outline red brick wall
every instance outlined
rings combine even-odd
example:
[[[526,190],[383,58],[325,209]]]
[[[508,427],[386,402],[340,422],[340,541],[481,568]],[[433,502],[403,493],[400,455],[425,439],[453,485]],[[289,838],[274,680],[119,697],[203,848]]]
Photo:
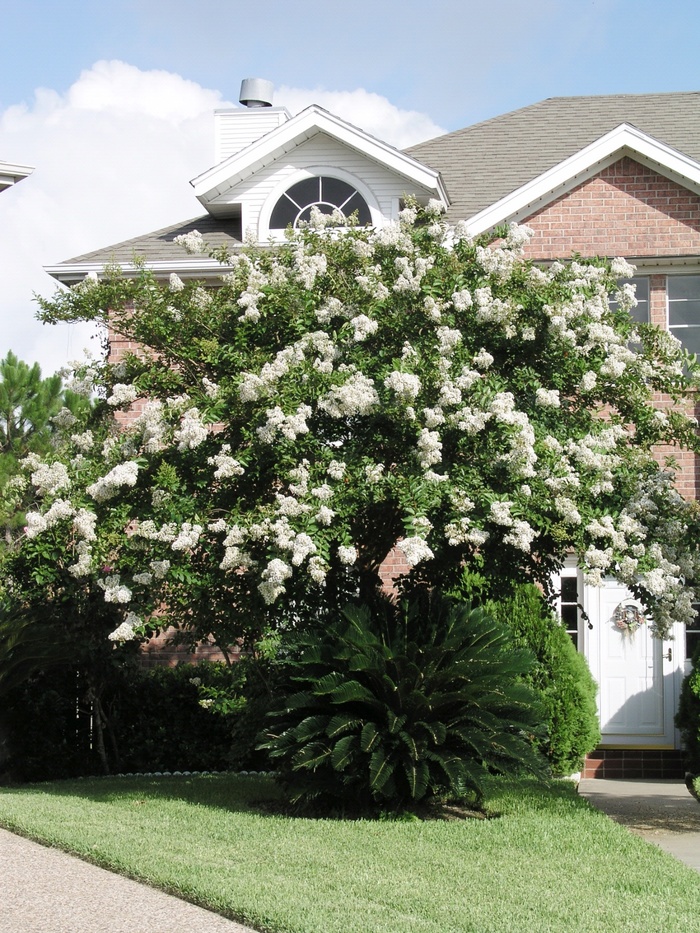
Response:
[[[693,254],[700,254],[700,197],[679,185],[628,157],[624,157],[534,214],[524,222],[536,232],[529,246],[528,257],[535,259],[550,260],[566,258],[574,251],[589,257],[595,256],[650,257]]]

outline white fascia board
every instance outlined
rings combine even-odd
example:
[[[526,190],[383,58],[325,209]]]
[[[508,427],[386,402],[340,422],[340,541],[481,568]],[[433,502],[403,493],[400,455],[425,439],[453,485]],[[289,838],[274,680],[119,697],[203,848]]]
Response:
[[[0,190],[12,186],[29,175],[34,171],[34,167],[4,162],[0,161]]]
[[[190,182],[198,199],[208,210],[210,201],[284,154],[296,148],[303,142],[322,132],[384,166],[388,169],[435,193],[448,206],[449,200],[439,173],[391,146],[375,138],[316,105],[312,105],[286,123],[265,135],[238,153],[194,179]]]
[[[182,278],[215,279],[229,271],[228,267],[211,258],[187,258],[180,260],[147,262],[142,265],[131,263],[118,263],[122,273],[126,278],[133,278],[145,268],[159,278],[175,273]],[[82,281],[89,273],[94,273],[99,277],[103,276],[106,269],[113,264],[100,262],[80,262],[78,263],[66,263],[54,266],[44,266],[44,271],[63,284],[72,285]]]
[[[626,155],[695,192],[700,195],[700,163],[632,126],[623,123],[591,144],[475,215],[468,222],[470,233],[475,236],[507,221],[525,218]]]

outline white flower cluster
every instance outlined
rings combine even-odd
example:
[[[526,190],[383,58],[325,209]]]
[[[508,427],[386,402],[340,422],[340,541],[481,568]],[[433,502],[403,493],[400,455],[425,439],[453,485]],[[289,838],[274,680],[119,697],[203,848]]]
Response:
[[[418,455],[420,466],[425,470],[442,459],[442,444],[438,432],[425,428],[420,431],[417,443]]]
[[[560,395],[559,391],[554,389],[550,390],[543,388],[536,389],[536,395],[535,402],[537,406],[544,407],[559,408],[561,404]]]
[[[166,523],[159,528],[152,519],[146,520],[134,523],[131,529],[132,535],[143,538],[147,540],[158,541],[170,544],[176,537],[178,532],[176,523]]]
[[[89,545],[86,541],[79,541],[76,546],[77,559],[73,564],[68,567],[69,573],[76,578],[80,578],[88,575],[92,569],[92,551]]]
[[[31,539],[48,529],[54,526],[62,520],[73,517],[75,511],[72,505],[69,501],[61,499],[56,499],[46,513],[42,514],[34,512],[28,512],[26,516],[26,522],[25,533],[27,538]]]
[[[186,410],[182,418],[180,428],[174,432],[174,440],[177,444],[178,450],[183,451],[189,449],[194,449],[204,442],[208,436],[208,427],[202,422],[199,410],[195,407]]]
[[[138,463],[134,461],[128,461],[117,465],[104,476],[86,488],[86,493],[98,502],[103,502],[117,495],[121,487],[125,486],[132,487],[136,485],[139,468]]]
[[[532,528],[527,521],[519,520],[514,521],[510,531],[503,538],[504,543],[509,544],[526,553],[530,552],[532,542],[539,533]]]
[[[326,412],[332,417],[337,419],[371,414],[379,404],[379,397],[374,387],[373,380],[360,373],[353,373],[345,383],[331,388],[325,397],[319,400],[318,407]]]
[[[341,563],[345,565],[353,565],[357,559],[357,549],[353,546],[338,545],[338,557]]]
[[[192,550],[198,543],[201,535],[204,529],[202,525],[186,522],[182,524],[177,535],[171,544],[172,550],[179,551]]]
[[[364,314],[359,314],[352,318],[350,322],[354,330],[353,340],[356,342],[364,342],[368,337],[376,332],[378,328],[378,322],[370,318]]]
[[[326,471],[331,478],[337,480],[343,479],[347,468],[345,463],[341,461],[332,460],[328,466]]]
[[[291,577],[293,572],[291,567],[279,558],[273,558],[262,572],[262,579],[258,586],[258,590],[267,604],[273,604],[279,596],[286,591],[285,581]]]
[[[61,463],[57,461],[51,464],[41,463],[31,475],[31,481],[39,495],[50,495],[62,490],[70,489],[71,485],[71,481],[66,467]]]
[[[134,436],[140,437],[140,442],[145,453],[156,453],[162,449],[165,443],[167,425],[163,417],[163,405],[159,400],[147,402],[142,412],[132,421],[131,428]]]
[[[81,452],[86,453],[94,446],[94,437],[91,431],[89,430],[82,433],[71,435],[71,441]]]
[[[196,229],[186,234],[179,235],[174,238],[173,242],[183,247],[188,254],[199,254],[204,253],[206,247],[202,236]]]
[[[107,603],[127,603],[131,601],[132,597],[132,592],[126,585],[122,584],[119,574],[113,574],[101,579],[97,579],[97,584],[104,592],[104,598]]]
[[[107,399],[107,404],[113,407],[116,407],[133,403],[137,398],[139,394],[138,389],[132,384],[117,383],[112,388],[112,393]]]
[[[384,380],[384,385],[395,393],[399,401],[407,403],[416,399],[421,389],[421,382],[419,377],[415,374],[398,371],[392,371]]]
[[[306,419],[312,415],[312,409],[307,405],[299,405],[294,415],[285,415],[282,409],[278,406],[266,412],[266,423],[255,430],[262,443],[272,444],[280,434],[288,440],[295,440],[298,436],[310,432]]]
[[[239,462],[229,454],[231,449],[229,444],[223,444],[220,453],[208,458],[207,463],[217,467],[214,473],[214,479],[220,479],[229,478],[234,476],[243,475],[245,471]]]
[[[110,641],[121,643],[132,640],[136,638],[135,628],[141,624],[141,620],[134,612],[129,612],[124,621],[112,632],[107,636]]]
[[[416,536],[412,536],[398,541],[398,548],[403,551],[409,566],[414,566],[422,561],[432,559],[435,555],[423,538]]]
[[[51,418],[51,421],[60,429],[65,430],[69,429],[78,421],[77,417],[66,407],[62,407],[56,415]]]

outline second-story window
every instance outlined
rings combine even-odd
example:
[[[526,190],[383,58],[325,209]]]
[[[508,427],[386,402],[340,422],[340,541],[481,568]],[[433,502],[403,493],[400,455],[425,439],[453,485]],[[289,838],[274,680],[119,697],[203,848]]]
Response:
[[[667,277],[668,323],[670,332],[679,339],[684,348],[691,353],[700,354],[700,275],[676,275]]]
[[[620,280],[619,285],[630,284],[634,286],[637,305],[630,310],[630,315],[634,321],[640,324],[645,324],[650,322],[650,280],[648,276],[636,276],[629,279]],[[617,302],[610,300],[610,306],[613,310],[617,308]]]

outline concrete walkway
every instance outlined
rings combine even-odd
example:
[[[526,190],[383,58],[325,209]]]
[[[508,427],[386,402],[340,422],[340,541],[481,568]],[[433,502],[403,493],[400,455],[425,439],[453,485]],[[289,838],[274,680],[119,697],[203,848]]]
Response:
[[[681,861],[700,872],[700,803],[694,799],[683,782],[678,780],[628,780],[584,779],[579,782],[579,793],[588,799],[591,804],[648,841],[658,846]]]
[[[90,864],[56,849],[46,847],[0,829],[0,933],[182,933],[253,933],[249,929],[177,898]]]

